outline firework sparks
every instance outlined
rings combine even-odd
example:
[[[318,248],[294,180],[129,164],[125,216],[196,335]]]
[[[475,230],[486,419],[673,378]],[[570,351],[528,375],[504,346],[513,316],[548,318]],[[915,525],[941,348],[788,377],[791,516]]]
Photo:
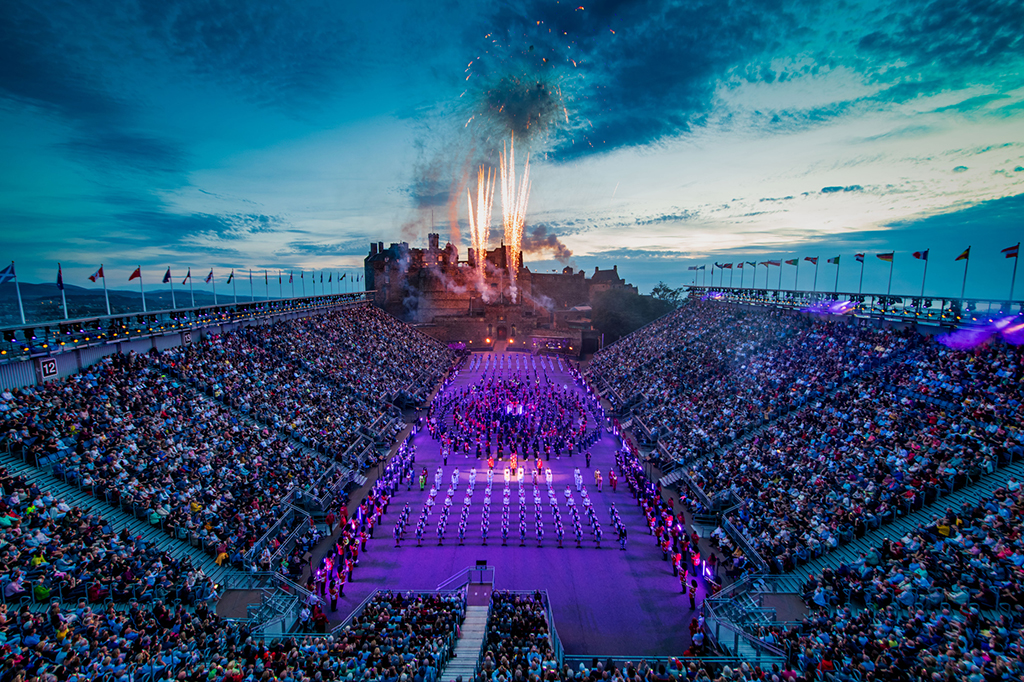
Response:
[[[476,266],[483,274],[484,266],[484,252],[489,242],[491,217],[494,191],[495,176],[492,170],[480,166],[478,173],[478,182],[477,201],[475,213],[471,191],[467,190],[467,197],[469,205],[469,217],[471,237],[471,244],[475,251],[476,257]]]
[[[514,135],[510,141],[507,156],[504,145],[499,156],[500,162],[502,212],[505,242],[510,260],[508,264],[511,278],[514,286],[517,273],[530,188],[529,171],[529,156],[528,154],[517,192],[515,172]]]

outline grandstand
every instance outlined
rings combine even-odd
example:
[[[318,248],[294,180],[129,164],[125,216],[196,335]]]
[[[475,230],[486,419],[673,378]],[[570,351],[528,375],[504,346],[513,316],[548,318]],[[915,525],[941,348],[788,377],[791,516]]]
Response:
[[[198,310],[137,322],[131,333],[111,319],[65,326],[66,346],[24,345],[0,371],[0,487],[2,680],[323,679],[451,680],[574,679],[1017,679],[1021,614],[1024,358],[1020,347],[994,339],[962,351],[908,324],[806,313],[766,302],[714,300],[695,294],[678,309],[578,364],[563,357],[495,349],[472,354],[447,348],[354,295]]]

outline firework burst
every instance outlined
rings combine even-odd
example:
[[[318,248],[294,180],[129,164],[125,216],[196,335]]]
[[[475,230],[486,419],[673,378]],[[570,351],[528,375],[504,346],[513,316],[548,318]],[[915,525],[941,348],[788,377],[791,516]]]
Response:
[[[514,134],[506,155],[505,145],[502,146],[502,151],[499,156],[500,164],[502,211],[505,243],[510,261],[508,265],[511,279],[514,286],[518,269],[530,187],[529,170],[529,155],[527,155],[522,177],[517,190],[514,149]]]
[[[476,254],[476,266],[482,274],[484,270],[484,252],[489,242],[491,217],[494,191],[495,175],[491,169],[486,169],[481,165],[478,172],[477,202],[474,213],[474,208],[471,191],[467,190],[467,197],[469,205],[469,217],[471,237],[471,244]]]

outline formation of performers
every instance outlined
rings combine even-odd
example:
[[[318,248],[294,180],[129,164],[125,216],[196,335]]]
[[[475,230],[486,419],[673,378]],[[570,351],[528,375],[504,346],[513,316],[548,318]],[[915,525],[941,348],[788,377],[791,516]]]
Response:
[[[438,467],[414,531],[417,545],[421,547],[434,506],[440,507],[436,528],[437,545],[443,545],[447,536],[447,525],[454,506],[462,475],[457,466],[451,472],[447,489],[442,500],[438,502],[439,492],[444,479],[444,467]],[[544,504],[545,497],[551,515],[558,547],[563,548],[566,533],[562,518],[562,512],[555,490],[551,468],[532,470],[532,495],[533,537],[537,545],[542,547],[545,533]],[[527,485],[526,471],[522,465],[514,471],[510,468],[503,469],[504,485],[502,496],[500,535],[503,547],[509,543],[512,513],[511,506],[513,477],[516,483],[518,502],[517,514],[519,546],[525,546],[529,535]],[[466,475],[466,483],[457,531],[459,545],[466,543],[469,522],[470,510],[478,478],[477,470],[473,468]],[[603,533],[592,501],[577,468],[576,473],[577,491],[580,495],[583,512],[587,518],[592,538],[599,548]],[[494,490],[494,469],[488,469],[485,474],[486,484],[484,490],[480,524],[480,536],[483,545],[487,545],[490,529],[491,501]],[[577,547],[583,548],[584,531],[579,508],[570,486],[566,485],[564,495]],[[400,546],[405,534],[409,515],[407,507],[401,514],[393,532],[396,546]],[[427,478],[427,472],[424,468],[418,478],[422,489]],[[542,488],[547,492],[542,497]]]
[[[507,376],[499,368],[489,375],[485,372],[477,383],[457,389],[448,388],[437,395],[430,405],[426,421],[431,435],[439,441],[443,462],[455,454],[487,461],[489,470],[508,456],[513,461],[534,458],[538,460],[584,453],[601,438],[604,414],[598,398],[590,394],[583,395],[568,384],[559,385],[546,376],[531,382],[529,376],[510,368]],[[472,361],[469,366],[504,367],[502,363],[511,361],[489,359]],[[553,363],[549,358],[538,358],[543,363]],[[573,372],[574,383],[579,382],[578,373]],[[536,362],[538,357],[526,360]]]

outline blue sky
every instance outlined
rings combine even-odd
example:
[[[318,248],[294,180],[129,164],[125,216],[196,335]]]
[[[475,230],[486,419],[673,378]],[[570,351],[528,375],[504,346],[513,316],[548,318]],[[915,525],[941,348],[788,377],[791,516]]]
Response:
[[[909,252],[930,248],[928,293],[958,295],[963,271],[955,256],[973,246],[967,296],[1006,297],[1012,263],[998,253],[1024,234],[1024,5],[1019,2],[663,2],[299,2],[286,3],[129,0],[123,3],[14,1],[0,16],[0,211],[3,217],[2,256],[16,260],[23,281],[52,281],[59,260],[69,283],[82,284],[102,261],[115,288],[139,263],[151,283],[170,265],[175,270],[358,268],[370,241],[423,243],[431,226],[464,249],[468,243],[466,189],[479,163],[496,164],[500,144],[516,131],[518,159],[530,150],[532,186],[526,228],[572,252],[562,260],[589,270],[612,265],[644,291],[661,279],[675,286],[691,281],[690,264],[842,254],[839,287],[857,288],[854,252],[867,251],[864,290],[884,290],[889,272],[873,253],[896,250],[894,290],[919,291],[922,265]],[[549,249],[527,252],[527,264],[540,271],[563,267]],[[822,264],[818,284],[834,282],[835,270]],[[811,286],[812,268],[801,267],[800,287]],[[787,266],[782,285],[790,286],[795,272]],[[491,241],[500,238],[496,208]]]

